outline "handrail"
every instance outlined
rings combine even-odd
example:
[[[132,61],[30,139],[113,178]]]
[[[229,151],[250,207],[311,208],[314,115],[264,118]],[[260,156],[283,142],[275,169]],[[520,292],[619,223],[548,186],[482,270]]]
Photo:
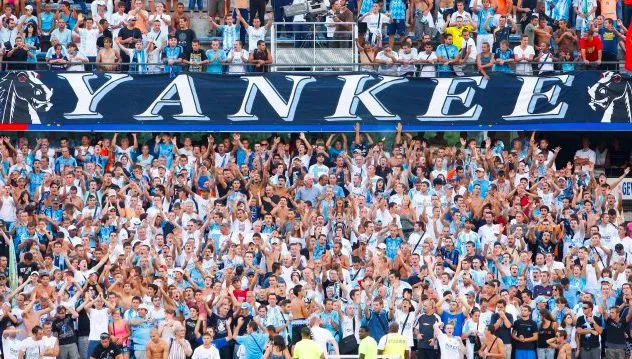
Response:
[[[388,66],[409,65],[418,65],[429,66],[433,64],[421,63],[411,64],[397,63],[389,64],[371,63],[349,62],[344,63],[313,64],[299,63],[273,63],[265,65],[269,67],[278,66],[291,67],[289,66],[300,67],[329,67],[360,66],[364,67],[375,66]],[[93,65],[97,66],[101,65],[138,66],[172,66],[187,67],[188,65],[181,63],[169,64],[164,62],[146,63],[124,62],[69,62],[61,65],[73,66],[76,65]],[[566,61],[543,63],[537,61],[525,62],[506,64],[511,66],[532,64],[530,65],[558,65],[565,64],[584,65],[584,61]],[[39,65],[52,65],[44,61],[31,62],[23,61],[2,61],[0,65],[9,66],[16,64]],[[626,61],[602,61],[600,65],[624,65]],[[219,64],[225,66],[247,66],[251,65],[250,63],[236,64],[225,62]],[[204,65],[192,65],[195,66],[210,66],[218,64],[202,64]],[[477,65],[474,63],[465,63],[460,65]],[[443,64],[434,64],[435,66],[439,66]],[[597,69],[586,69],[589,70],[599,70]]]

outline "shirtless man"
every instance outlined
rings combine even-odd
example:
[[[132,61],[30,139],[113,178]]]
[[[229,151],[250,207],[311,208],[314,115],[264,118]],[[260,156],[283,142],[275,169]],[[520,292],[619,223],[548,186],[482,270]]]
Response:
[[[100,64],[96,66],[102,71],[115,71],[118,66],[116,63],[120,62],[120,57],[119,52],[112,48],[112,40],[106,37],[104,40],[104,47],[99,50],[96,62]],[[100,63],[108,63],[108,65],[103,65]]]
[[[480,219],[482,215],[482,212],[485,201],[480,195],[481,189],[480,185],[477,184],[473,186],[473,190],[467,201],[468,206],[475,219]]]
[[[22,317],[27,333],[30,333],[33,327],[43,324],[41,322],[41,318],[49,313],[53,310],[53,304],[48,295],[44,294],[39,299],[39,310],[33,310],[36,305],[36,301],[34,297],[28,305],[27,305],[22,314]]]
[[[496,328],[492,325],[488,325],[485,329],[484,339],[479,354],[482,358],[505,358],[505,348],[502,340],[493,334]]]
[[[296,285],[293,289],[294,298],[291,300],[292,326],[292,344],[295,345],[301,338],[300,332],[302,328],[308,326],[307,319],[310,313],[304,299],[305,295],[305,291],[302,285]]]
[[[538,26],[535,30],[535,36],[537,40],[535,44],[543,42],[549,44],[553,35],[553,31],[551,27],[547,25],[546,19],[543,17],[538,20]]]
[[[40,276],[40,283],[36,287],[33,292],[35,299],[45,296],[49,298],[53,297],[55,293],[55,288],[50,285],[50,278],[49,273],[43,272]]]
[[[159,331],[157,328],[152,328],[150,334],[150,341],[146,345],[146,355],[147,359],[167,359],[168,357],[169,348],[167,343],[161,339]]]
[[[179,24],[179,20],[182,18],[186,18],[188,23],[189,18],[184,12],[184,4],[180,2],[178,2],[176,6],[176,10],[172,16],[172,20],[171,24]],[[170,30],[170,35],[175,35],[176,27],[171,25]],[[169,11],[169,7],[168,5],[171,0],[167,1],[167,9],[165,10]]]
[[[571,359],[572,355],[572,351],[571,346],[566,340],[568,335],[566,331],[561,329],[556,332],[556,337],[548,339],[547,344],[553,348],[558,350],[558,354],[557,359]]]

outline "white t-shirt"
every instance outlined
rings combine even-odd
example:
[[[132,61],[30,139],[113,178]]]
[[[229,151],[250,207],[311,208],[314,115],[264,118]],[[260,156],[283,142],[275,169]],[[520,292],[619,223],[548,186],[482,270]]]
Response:
[[[391,65],[394,60],[387,56],[384,51],[381,51],[377,54],[376,59],[387,62],[387,64],[380,64],[378,72],[381,74],[391,75],[396,76],[398,71],[398,65]],[[391,54],[397,61],[398,57],[398,54],[391,50]]]
[[[20,351],[24,351],[24,359],[40,359],[40,353],[43,353],[45,350],[45,345],[44,340],[40,340],[36,341],[31,336],[21,341]]]
[[[374,35],[382,35],[382,29],[384,24],[388,24],[391,20],[389,16],[383,14],[377,13],[379,14],[370,13],[361,21],[367,23],[367,30]]]
[[[476,60],[478,53],[478,49],[477,49],[475,41],[470,37],[467,41],[467,48],[471,49],[470,50],[470,53],[468,59],[467,57],[467,62],[473,63],[477,61]],[[463,47],[466,44],[462,44]]]
[[[257,29],[253,26],[249,26],[246,31],[247,31],[248,37],[248,50],[250,51],[254,51],[257,47],[257,42],[260,40],[265,40],[265,35],[266,37],[267,30],[265,26],[261,26]]]
[[[528,46],[524,49],[520,46],[516,46],[514,49],[514,55],[518,57],[526,56],[528,59],[529,55],[535,56],[535,52],[532,46]],[[526,60],[520,60],[516,67],[516,73],[519,74],[532,75],[532,67],[530,63],[522,63]]]
[[[47,337],[45,336],[41,339],[44,343],[45,350],[53,349],[56,346],[57,342],[57,338],[53,336]],[[56,356],[43,356],[43,359],[56,359]]]
[[[112,34],[113,38],[117,38],[119,32],[121,28],[125,27],[124,21],[125,22],[126,22],[128,17],[127,13],[119,14],[118,12],[111,15],[111,25],[114,26],[121,25],[121,27],[112,30]]]
[[[462,358],[461,349],[462,343],[460,338],[455,336],[449,337],[445,333],[440,333],[437,338],[438,340],[442,359],[458,359]]]
[[[167,21],[171,22],[171,16],[163,13],[162,15],[154,14],[150,15],[147,23],[151,26],[156,21],[154,20],[159,20],[161,24],[161,28],[160,26],[161,31],[167,35],[169,31],[168,25],[166,24],[166,20]]]
[[[328,342],[334,342],[335,339],[329,330],[319,327],[311,327],[312,336],[313,340],[319,345],[324,353],[328,353],[327,346]]]
[[[97,39],[100,34],[99,30],[95,28],[91,29],[85,29],[82,28],[78,29],[80,40],[79,49],[80,53],[84,54],[86,56],[92,56],[96,57],[98,52],[96,44]]]
[[[196,348],[192,356],[192,359],[218,359],[220,358],[218,349],[214,346],[212,344],[210,348],[206,348],[203,346]]]
[[[434,64],[422,64],[420,70],[420,77],[425,77],[427,78],[432,77],[436,77],[436,68]],[[418,53],[417,59],[420,60],[436,60],[437,58],[436,54],[434,51],[429,54],[425,51]]]
[[[16,213],[16,209],[14,200],[12,196],[7,196],[2,199],[2,205],[0,208],[0,219],[6,222],[14,222],[17,220]]]
[[[416,60],[417,56],[417,50],[413,48],[412,48],[409,53],[405,53],[401,48],[398,53],[398,57],[400,61],[404,60],[413,61],[411,60]],[[413,72],[413,74],[416,70],[416,66],[413,64],[402,64],[404,65],[400,65],[399,72],[400,75],[402,75],[409,72]]]
[[[230,53],[228,57],[232,57],[231,65],[229,67],[229,73],[245,73],[246,69],[244,65],[242,65],[246,62],[242,58],[249,59],[249,52],[243,48],[240,52],[233,49]]]
[[[2,355],[4,359],[18,359],[19,355],[19,351],[22,345],[22,341],[16,338],[5,337],[7,338],[2,338],[2,344],[3,348]]]
[[[413,340],[413,330],[414,324],[416,320],[414,312],[410,312],[406,313],[397,309],[395,319],[399,326],[399,333],[406,338],[407,345],[411,348],[414,346]],[[385,336],[381,337],[385,339]]]
[[[95,308],[91,308],[88,313],[88,316],[90,320],[90,325],[89,340],[100,340],[99,338],[101,333],[108,332],[109,314],[109,309],[105,307],[99,310]]]
[[[592,150],[589,148],[587,149],[581,149],[576,151],[575,156],[577,158],[586,159],[590,161],[593,165],[596,161],[596,153]]]

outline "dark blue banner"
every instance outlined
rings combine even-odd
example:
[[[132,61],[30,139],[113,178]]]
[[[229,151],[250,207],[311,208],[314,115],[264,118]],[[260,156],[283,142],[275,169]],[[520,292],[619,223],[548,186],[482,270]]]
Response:
[[[145,75],[118,73],[87,73],[15,71],[0,73],[0,107],[3,125],[32,130],[95,131],[269,131],[352,131],[355,121],[361,122],[364,131],[392,130],[397,122],[402,122],[406,130],[611,130],[632,129],[632,80],[612,72],[582,72],[539,77],[495,74],[488,80],[480,76],[430,79],[381,76],[370,73],[354,73],[325,75],[308,73],[225,76],[189,73],[171,77],[167,74]]]

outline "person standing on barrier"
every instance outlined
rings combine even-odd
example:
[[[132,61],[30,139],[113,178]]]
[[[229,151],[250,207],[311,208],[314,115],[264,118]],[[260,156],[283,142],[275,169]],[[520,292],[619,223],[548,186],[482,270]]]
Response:
[[[334,38],[331,47],[336,48],[346,48],[351,47],[352,41],[352,24],[339,24],[342,23],[348,23],[353,22],[353,14],[347,7],[345,0],[336,0],[332,5],[332,11],[333,15],[332,19],[335,24]]]

